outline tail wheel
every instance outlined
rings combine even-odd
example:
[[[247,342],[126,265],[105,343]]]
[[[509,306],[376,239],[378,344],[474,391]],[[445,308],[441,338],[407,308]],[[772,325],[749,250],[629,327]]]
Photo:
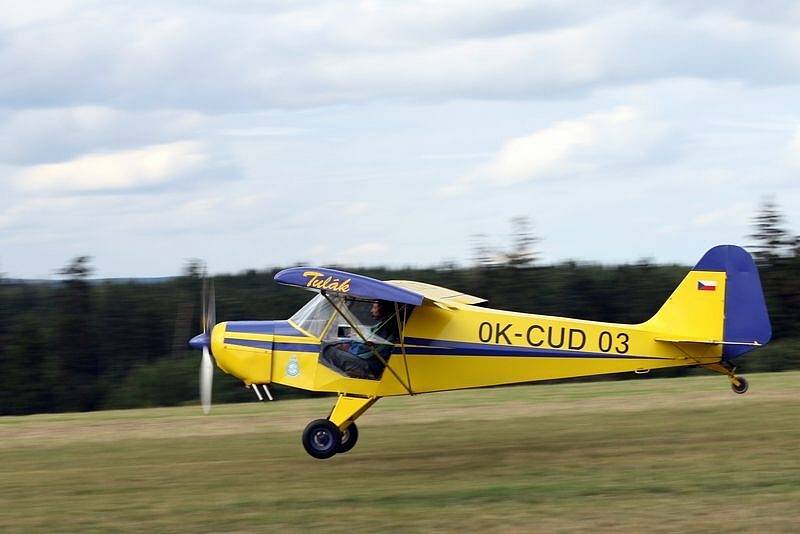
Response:
[[[319,419],[313,421],[307,425],[302,435],[302,442],[305,449],[312,457],[319,459],[326,459],[335,455],[339,450],[342,444],[342,433],[336,425],[326,419]]]
[[[736,379],[739,383],[738,387],[734,382],[731,383],[731,387],[734,392],[738,394],[743,394],[748,391],[749,385],[746,379],[742,377],[737,376]]]
[[[349,451],[355,446],[358,439],[358,429],[355,423],[353,422],[341,433],[341,442],[339,447],[336,453],[344,453]]]

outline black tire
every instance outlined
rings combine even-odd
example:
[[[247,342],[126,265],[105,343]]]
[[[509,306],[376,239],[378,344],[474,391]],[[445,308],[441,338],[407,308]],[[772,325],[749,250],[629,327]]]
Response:
[[[356,445],[358,438],[358,429],[355,423],[353,421],[342,433],[341,442],[339,447],[336,453],[345,453],[349,451]]]
[[[326,459],[335,455],[338,451],[341,445],[342,439],[342,434],[338,427],[327,419],[318,419],[309,423],[303,432],[302,437],[302,442],[304,447],[308,454],[317,459]]]
[[[731,387],[734,392],[738,394],[743,394],[748,391],[749,385],[746,379],[738,376],[736,377],[740,384],[738,387],[735,383],[731,383]]]

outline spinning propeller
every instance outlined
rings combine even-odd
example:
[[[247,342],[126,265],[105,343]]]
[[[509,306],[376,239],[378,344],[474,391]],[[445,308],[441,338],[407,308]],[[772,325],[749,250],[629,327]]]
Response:
[[[213,364],[211,360],[210,345],[210,341],[211,333],[216,323],[215,298],[215,294],[213,282],[211,282],[209,291],[208,284],[204,279],[203,292],[203,334],[208,337],[208,343],[203,346],[200,374],[200,393],[202,409],[205,414],[209,414],[211,407],[211,403],[213,379]]]
[[[202,321],[203,333],[196,336],[190,340],[189,345],[193,348],[202,349],[202,354],[199,378],[200,396],[202,409],[205,414],[210,413],[213,379],[213,366],[212,357],[210,349],[212,331],[216,323],[215,300],[215,294],[213,282],[210,285],[205,277],[203,281],[202,312]]]

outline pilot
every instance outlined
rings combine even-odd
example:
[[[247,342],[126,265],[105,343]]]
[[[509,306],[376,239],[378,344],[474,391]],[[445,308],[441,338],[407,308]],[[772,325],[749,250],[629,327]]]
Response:
[[[375,321],[366,337],[377,336],[393,344],[377,344],[369,341],[365,343],[358,341],[334,344],[324,350],[321,361],[334,369],[344,372],[347,376],[357,378],[378,379],[381,375],[385,364],[375,355],[376,351],[385,362],[391,353],[394,343],[398,338],[398,327],[396,318],[392,311],[393,307],[392,303],[378,300],[372,303],[370,314]]]

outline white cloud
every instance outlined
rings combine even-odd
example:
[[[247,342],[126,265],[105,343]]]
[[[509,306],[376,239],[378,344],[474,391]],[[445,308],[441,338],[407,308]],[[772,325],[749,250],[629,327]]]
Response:
[[[0,28],[4,46],[0,51],[0,72],[13,73],[0,87],[0,99],[20,105],[61,106],[83,104],[144,108],[169,106],[223,110],[246,110],[292,106],[304,107],[395,98],[415,100],[445,100],[454,98],[513,99],[551,98],[629,83],[680,77],[740,80],[755,84],[782,84],[800,81],[800,27],[796,7],[779,7],[767,16],[753,16],[745,7],[723,4],[689,9],[654,1],[632,5],[603,2],[560,3],[547,1],[524,5],[515,1],[483,3],[308,2],[296,5],[236,3],[190,4],[175,1],[154,4],[84,3],[52,17],[24,16],[24,32]],[[42,47],[41,42],[57,42],[58,46]]]
[[[110,153],[90,154],[65,162],[32,166],[18,173],[14,180],[22,190],[34,192],[89,192],[127,190],[160,185],[191,172],[199,171],[207,162],[208,158],[201,143],[188,141],[179,142]]]
[[[319,263],[433,264],[444,258],[465,258],[470,234],[506,235],[507,214],[531,214],[544,239],[540,249],[547,260],[568,257],[615,261],[649,255],[659,260],[674,260],[711,235],[737,243],[747,232],[741,211],[738,226],[718,215],[698,191],[713,188],[718,209],[774,193],[790,215],[800,212],[796,170],[800,160],[800,120],[795,103],[800,85],[800,9],[795,2],[666,1],[565,3],[549,0],[479,3],[304,0],[300,2],[86,2],[31,7],[15,2],[0,23],[0,161],[0,246],[4,271],[26,275],[59,265],[71,255],[87,253],[106,263],[99,273],[124,275],[176,273],[184,257],[205,257],[217,270],[281,264],[311,257]],[[445,184],[450,192],[476,191],[453,200],[429,194]],[[641,228],[660,228],[659,240],[641,241]],[[614,242],[586,237],[587,220],[596,236],[614,236]],[[313,249],[323,235],[337,238]]]
[[[13,110],[0,114],[0,162],[25,165],[63,161],[88,152],[112,151],[176,141],[200,134],[210,121],[203,114],[189,111],[161,110],[135,112],[105,106],[85,105],[59,108],[37,108]]]
[[[29,2],[25,0],[5,0],[3,6],[3,15],[0,19],[0,29],[8,29],[21,28],[32,24],[54,19],[64,15],[78,7],[81,3],[86,4],[85,0],[60,0],[56,2]]]
[[[592,113],[576,119],[561,121],[528,135],[507,140],[490,161],[441,190],[446,194],[454,194],[465,191],[480,183],[506,186],[526,181],[557,177],[569,172],[582,171],[588,174],[594,169],[611,164],[621,165],[644,160],[650,149],[657,144],[663,135],[665,127],[661,122],[643,117],[639,111],[630,107],[619,107],[607,112]]]

